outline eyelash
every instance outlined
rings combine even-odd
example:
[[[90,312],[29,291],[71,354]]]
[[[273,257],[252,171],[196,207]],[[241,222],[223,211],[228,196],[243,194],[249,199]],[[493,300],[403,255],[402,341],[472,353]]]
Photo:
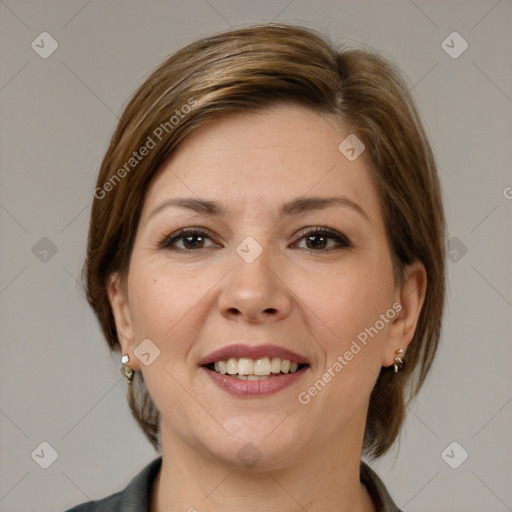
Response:
[[[340,245],[337,247],[325,249],[303,249],[307,252],[313,254],[318,254],[322,252],[330,252],[333,250],[338,250],[353,247],[350,241],[346,236],[331,229],[319,226],[315,227],[315,228],[302,232],[298,240],[298,242],[309,236],[322,236],[336,241]],[[172,235],[167,236],[160,242],[159,246],[160,248],[184,253],[207,248],[209,247],[201,247],[198,249],[184,249],[171,246],[177,241],[186,237],[195,236],[199,236],[211,238],[208,230],[193,228],[185,228]]]

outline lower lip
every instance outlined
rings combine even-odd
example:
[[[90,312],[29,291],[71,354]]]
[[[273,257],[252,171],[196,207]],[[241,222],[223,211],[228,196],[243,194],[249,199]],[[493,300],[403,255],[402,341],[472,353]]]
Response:
[[[293,384],[299,380],[310,366],[305,366],[294,373],[284,374],[267,379],[250,381],[238,379],[228,374],[220,374],[205,367],[201,367],[208,375],[220,388],[234,396],[241,397],[248,397],[252,398],[263,397],[273,394]]]

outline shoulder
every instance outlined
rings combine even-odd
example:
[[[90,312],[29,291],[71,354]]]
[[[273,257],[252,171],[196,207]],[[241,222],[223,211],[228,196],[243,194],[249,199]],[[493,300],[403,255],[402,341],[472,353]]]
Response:
[[[149,512],[150,499],[153,484],[160,470],[162,459],[158,457],[145,466],[137,475],[135,475],[125,489],[116,493],[99,500],[85,502],[75,506],[65,511],[66,512]]]
[[[119,492],[111,495],[100,500],[90,501],[77,505],[65,511],[66,512],[110,512],[123,510],[121,508],[121,504],[123,500],[124,490]]]
[[[360,468],[360,477],[361,481],[366,487],[377,508],[377,512],[404,512],[396,506],[385,485],[374,470],[367,464],[363,461],[361,461]]]

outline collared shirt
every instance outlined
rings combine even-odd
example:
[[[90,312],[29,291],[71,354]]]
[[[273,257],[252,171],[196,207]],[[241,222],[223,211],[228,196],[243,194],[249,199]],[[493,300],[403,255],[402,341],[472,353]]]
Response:
[[[100,500],[83,503],[67,510],[66,512],[150,512],[150,501],[153,484],[161,468],[162,458],[161,455],[142,469],[130,482],[125,489]],[[377,512],[402,512],[394,503],[383,482],[378,476],[365,462],[361,460],[360,473],[361,481],[366,487],[374,503]]]

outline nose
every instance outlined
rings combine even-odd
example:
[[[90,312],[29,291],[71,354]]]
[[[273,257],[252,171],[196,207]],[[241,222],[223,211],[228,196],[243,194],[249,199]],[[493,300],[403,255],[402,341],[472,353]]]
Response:
[[[290,314],[291,308],[291,291],[282,278],[276,264],[276,259],[271,257],[271,250],[265,249],[253,262],[245,261],[235,250],[231,259],[232,269],[222,282],[223,286],[218,301],[221,314],[231,320],[238,319],[253,323],[273,322],[284,318]]]

